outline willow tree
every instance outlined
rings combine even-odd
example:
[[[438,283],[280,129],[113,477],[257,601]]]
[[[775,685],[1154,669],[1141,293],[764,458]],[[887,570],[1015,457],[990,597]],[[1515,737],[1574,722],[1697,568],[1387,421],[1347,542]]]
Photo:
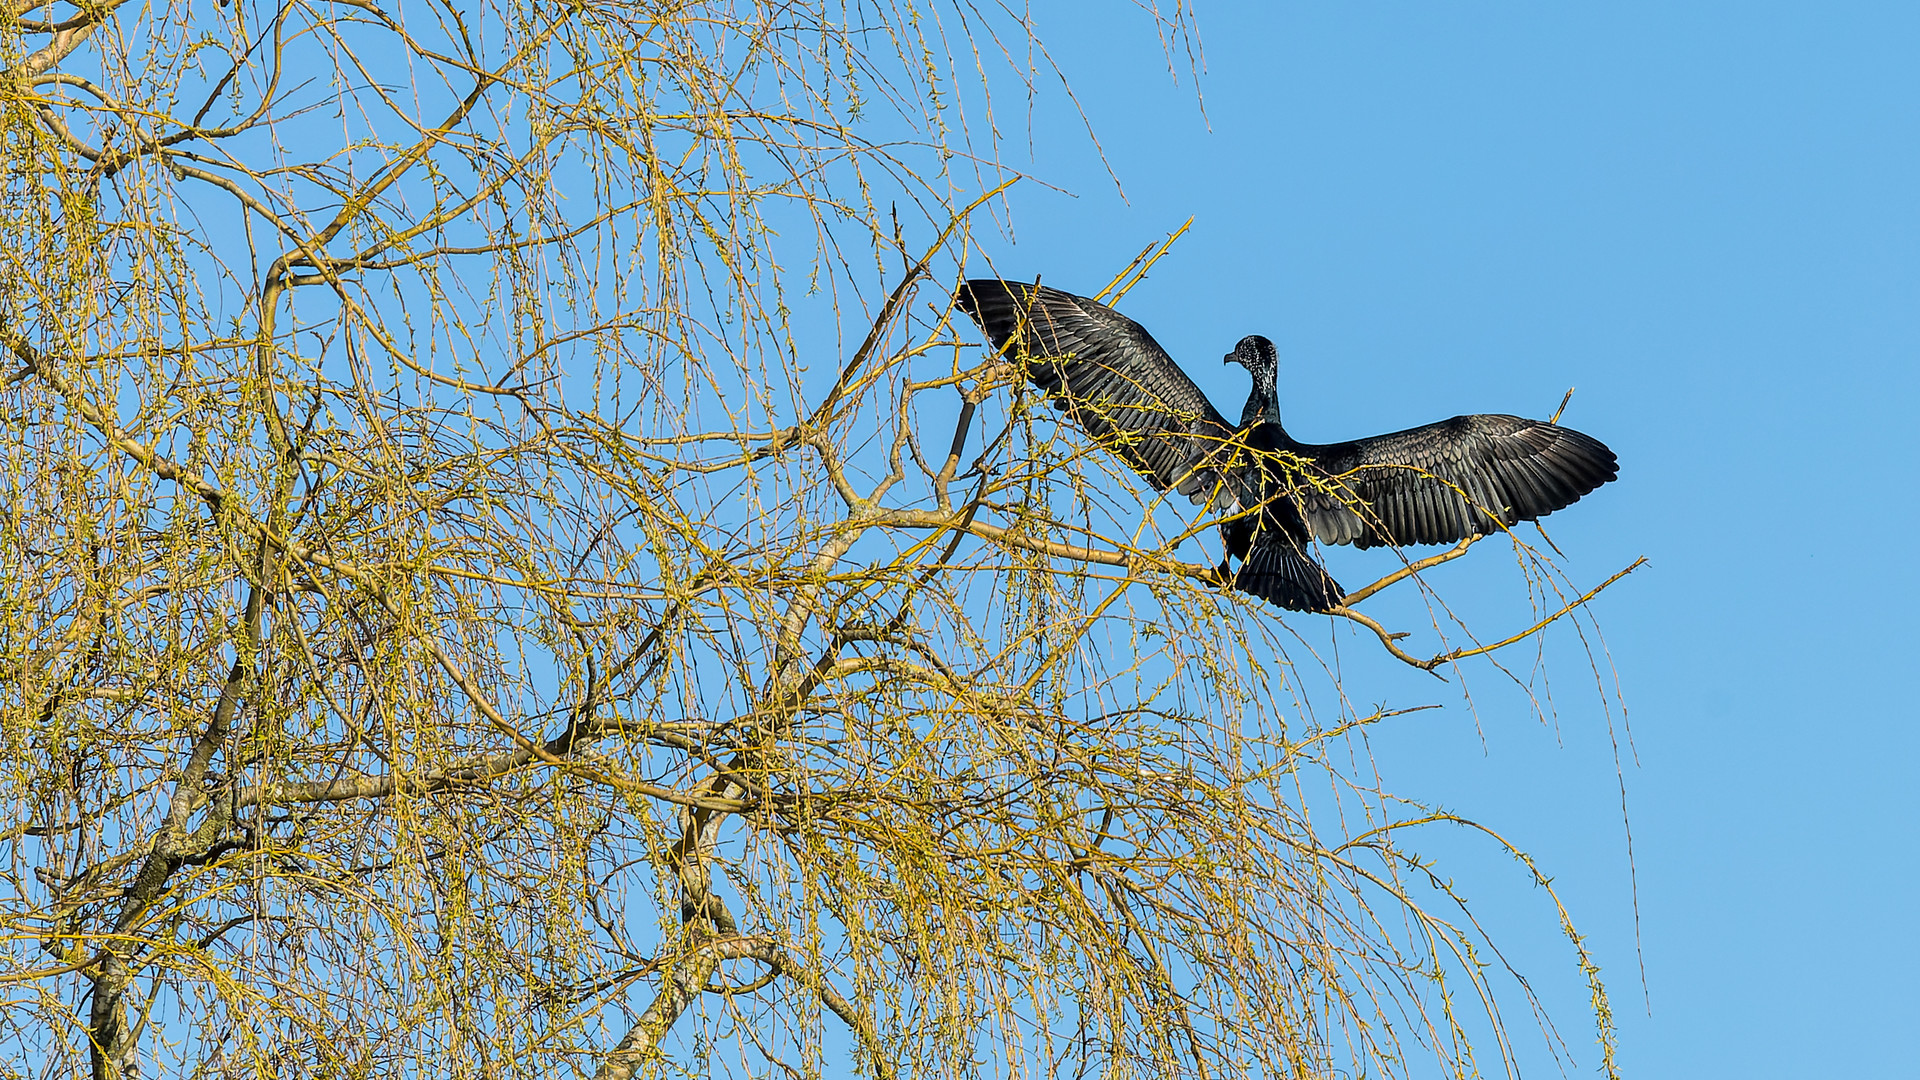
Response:
[[[5,354],[4,799],[0,1054],[10,1075],[516,1076],[710,1073],[897,1076],[1462,1074],[1516,1057],[1497,1003],[1530,990],[1484,963],[1487,942],[1398,838],[1423,812],[1386,799],[1337,747],[1377,715],[1304,704],[1286,621],[1216,589],[1107,461],[1033,409],[1014,374],[953,324],[948,294],[1005,184],[987,92],[1043,82],[1029,25],[1006,10],[924,0],[866,3],[225,0],[163,4],[15,0],[0,7],[4,168],[0,354]],[[1607,1067],[1611,1039],[1595,969],[1574,936],[1569,954],[1590,982]],[[1175,46],[1186,28],[1148,12]]]

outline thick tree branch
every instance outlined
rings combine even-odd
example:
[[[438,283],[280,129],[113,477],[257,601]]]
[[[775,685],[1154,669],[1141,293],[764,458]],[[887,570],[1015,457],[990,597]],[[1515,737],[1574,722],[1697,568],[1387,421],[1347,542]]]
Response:
[[[677,961],[669,970],[655,999],[610,1052],[604,1057],[595,1073],[595,1080],[628,1080],[639,1072],[657,1052],[660,1042],[689,1006],[701,993],[714,973],[725,960],[754,957],[763,942],[757,938],[736,937],[705,942]]]

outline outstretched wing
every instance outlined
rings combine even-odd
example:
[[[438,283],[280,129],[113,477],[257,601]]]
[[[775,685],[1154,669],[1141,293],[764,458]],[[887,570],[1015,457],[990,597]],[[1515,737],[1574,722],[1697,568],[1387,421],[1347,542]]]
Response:
[[[1361,547],[1452,542],[1544,516],[1564,507],[1617,476],[1617,456],[1602,443],[1582,433],[1545,422],[1504,415],[1469,415],[1381,436],[1328,445],[1295,444],[1295,452],[1313,462],[1319,486],[1303,485],[1295,490],[1303,514],[1319,541]]]
[[[1204,501],[1222,484],[1226,453],[1236,429],[1222,418],[1199,388],[1138,323],[1095,301],[1040,285],[988,279],[963,282],[955,301],[1010,358],[1024,364],[1027,376],[1096,441],[1119,456],[1160,490],[1175,489],[1197,503]]]

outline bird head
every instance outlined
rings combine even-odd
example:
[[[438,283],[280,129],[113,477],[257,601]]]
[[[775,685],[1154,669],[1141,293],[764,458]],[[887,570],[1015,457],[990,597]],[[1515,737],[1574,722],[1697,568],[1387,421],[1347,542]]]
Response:
[[[1250,335],[1240,340],[1233,351],[1225,355],[1223,363],[1240,363],[1251,372],[1273,372],[1277,367],[1277,351],[1270,340],[1260,335]]]

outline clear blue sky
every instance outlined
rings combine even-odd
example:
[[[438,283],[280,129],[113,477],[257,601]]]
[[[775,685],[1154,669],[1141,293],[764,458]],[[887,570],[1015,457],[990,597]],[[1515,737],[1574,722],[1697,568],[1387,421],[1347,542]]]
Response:
[[[1920,5],[1203,3],[1204,119],[1188,79],[1174,86],[1146,19],[1119,3],[1045,5],[1035,16],[1099,134],[1124,200],[1058,108],[1036,110],[1032,170],[1074,196],[1025,187],[1014,196],[1016,241],[994,258],[1000,271],[1094,292],[1139,248],[1194,215],[1194,230],[1125,303],[1232,413],[1245,393],[1244,374],[1215,361],[1243,333],[1267,333],[1283,350],[1282,394],[1291,430],[1310,441],[1354,437],[1475,410],[1548,415],[1568,385],[1580,387],[1565,420],[1606,440],[1622,458],[1622,480],[1548,522],[1577,580],[1594,583],[1643,553],[1652,561],[1597,604],[1639,754],[1625,775],[1637,865],[1647,996],[1641,993],[1618,792],[1600,701],[1576,651],[1558,651],[1558,724],[1543,726],[1483,676],[1475,711],[1438,684],[1382,672],[1378,695],[1394,703],[1451,702],[1374,738],[1390,783],[1495,825],[1541,860],[1596,950],[1613,993],[1629,1077],[1916,1076],[1905,1032],[1920,1014],[1914,725],[1916,436],[1910,418],[1920,377]],[[1589,1038],[1565,956],[1534,900],[1489,886],[1484,913],[1521,919],[1514,958],[1550,990],[1567,1040],[1584,1051]],[[1476,567],[1441,582],[1466,604],[1481,580],[1511,589],[1516,579]],[[1513,881],[1513,870],[1463,852],[1464,881]],[[1334,573],[1361,582],[1377,560],[1335,551]]]

